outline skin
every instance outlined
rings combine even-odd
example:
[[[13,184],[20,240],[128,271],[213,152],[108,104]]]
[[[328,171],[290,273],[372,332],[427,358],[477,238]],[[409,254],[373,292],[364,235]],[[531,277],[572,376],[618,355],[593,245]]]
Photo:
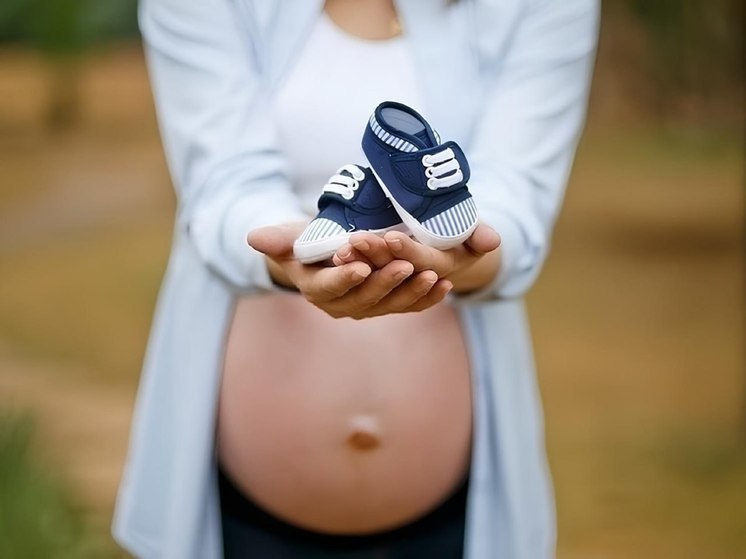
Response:
[[[393,0],[326,0],[324,10],[333,22],[350,34],[360,38],[371,40],[384,40],[392,38],[401,33]]]
[[[464,293],[480,289],[492,281],[498,272],[500,260],[500,237],[493,229],[481,223],[463,245],[444,251],[425,246],[400,232],[389,232],[382,238],[370,233],[360,232],[351,236],[350,242],[339,249],[332,259],[331,265],[303,265],[293,257],[292,244],[304,229],[304,224],[288,224],[281,226],[259,228],[249,235],[248,242],[255,249],[265,254],[268,270],[274,282],[285,287],[298,290],[308,301],[335,318],[347,317],[359,319],[391,314],[422,311],[442,301],[449,292]]]

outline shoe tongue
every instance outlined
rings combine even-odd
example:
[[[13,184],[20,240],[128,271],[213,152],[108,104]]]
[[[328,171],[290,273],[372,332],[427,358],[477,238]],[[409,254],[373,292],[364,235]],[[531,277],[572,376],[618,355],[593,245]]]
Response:
[[[440,144],[436,137],[428,127],[413,135],[419,140],[421,144],[419,147],[426,149],[434,147]]]

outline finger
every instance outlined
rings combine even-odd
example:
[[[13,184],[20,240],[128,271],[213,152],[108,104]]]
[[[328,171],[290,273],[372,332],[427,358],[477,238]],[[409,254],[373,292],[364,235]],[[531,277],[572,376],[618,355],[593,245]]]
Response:
[[[384,299],[380,303],[380,312],[384,314],[404,312],[422,298],[426,296],[438,281],[438,276],[432,271],[419,272],[394,290]]]
[[[406,234],[398,232],[390,232],[385,234],[384,239],[392,253],[397,258],[406,260],[412,263],[417,271],[429,270],[433,270],[440,276],[444,276],[452,271],[454,264],[454,255],[452,251],[442,251],[422,244],[407,236]]]
[[[481,256],[498,248],[501,243],[501,239],[498,233],[490,227],[484,224],[479,224],[472,234],[467,240],[465,244],[470,251],[477,256]]]
[[[392,262],[381,269],[372,272],[367,280],[361,285],[353,290],[346,296],[350,298],[351,304],[361,309],[366,309],[375,305],[385,297],[411,275],[414,271],[412,264],[408,262],[396,260]]]
[[[356,261],[364,262],[372,268],[377,268],[367,257],[355,249],[350,244],[345,244],[332,256],[332,263],[337,266]]]
[[[394,260],[395,258],[384,239],[377,235],[369,233],[357,233],[351,236],[350,241],[351,246],[359,253],[363,255],[377,268],[382,268]]]
[[[308,300],[314,304],[326,302],[343,296],[350,290],[364,282],[371,273],[371,269],[367,264],[360,262],[354,262],[338,267],[319,268],[310,266],[301,266],[298,277],[294,283]]]
[[[275,226],[264,227],[255,229],[248,234],[247,239],[248,244],[256,250],[274,258],[287,258],[293,256],[293,245],[295,240],[302,231],[304,226],[302,223],[294,223]]]
[[[422,297],[404,311],[405,312],[419,312],[431,307],[443,301],[448,294],[452,290],[453,285],[449,280],[441,279],[430,289],[426,295]]]

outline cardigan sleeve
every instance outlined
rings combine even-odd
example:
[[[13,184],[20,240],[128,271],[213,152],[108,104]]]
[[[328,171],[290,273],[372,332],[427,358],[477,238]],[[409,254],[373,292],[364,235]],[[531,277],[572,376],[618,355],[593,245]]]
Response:
[[[230,285],[246,293],[273,288],[262,255],[249,247],[246,240],[248,232],[256,227],[306,219],[287,179],[270,113],[268,98],[252,40],[250,14],[237,14],[235,5],[229,0],[141,0],[139,16],[161,135],[178,202],[177,224],[186,234],[204,264]]]
[[[502,238],[502,259],[500,271],[493,282],[478,292],[466,296],[468,300],[520,297],[531,287],[548,252],[551,232],[559,209],[584,120],[596,43],[599,12],[597,0],[536,0],[528,2],[503,56],[484,71],[490,74],[490,83],[480,114],[469,157],[472,170],[470,189],[476,198],[482,220],[496,229]]]

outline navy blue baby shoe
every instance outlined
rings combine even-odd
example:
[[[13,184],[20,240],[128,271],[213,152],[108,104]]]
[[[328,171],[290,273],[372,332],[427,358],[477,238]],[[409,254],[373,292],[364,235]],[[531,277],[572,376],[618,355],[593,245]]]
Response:
[[[453,140],[441,144],[439,137],[422,116],[408,106],[394,102],[384,102],[377,107],[370,119],[363,136],[362,148],[382,189],[413,236],[423,244],[443,250],[462,244],[471,234],[479,223],[476,206],[467,186],[470,173],[468,163],[462,149]]]
[[[319,212],[294,243],[294,255],[300,262],[308,264],[328,259],[343,245],[347,242],[352,232],[365,231],[381,235],[393,230],[407,232],[406,227],[393,207],[391,201],[386,197],[369,169],[352,164],[341,167],[323,188],[318,203]]]

